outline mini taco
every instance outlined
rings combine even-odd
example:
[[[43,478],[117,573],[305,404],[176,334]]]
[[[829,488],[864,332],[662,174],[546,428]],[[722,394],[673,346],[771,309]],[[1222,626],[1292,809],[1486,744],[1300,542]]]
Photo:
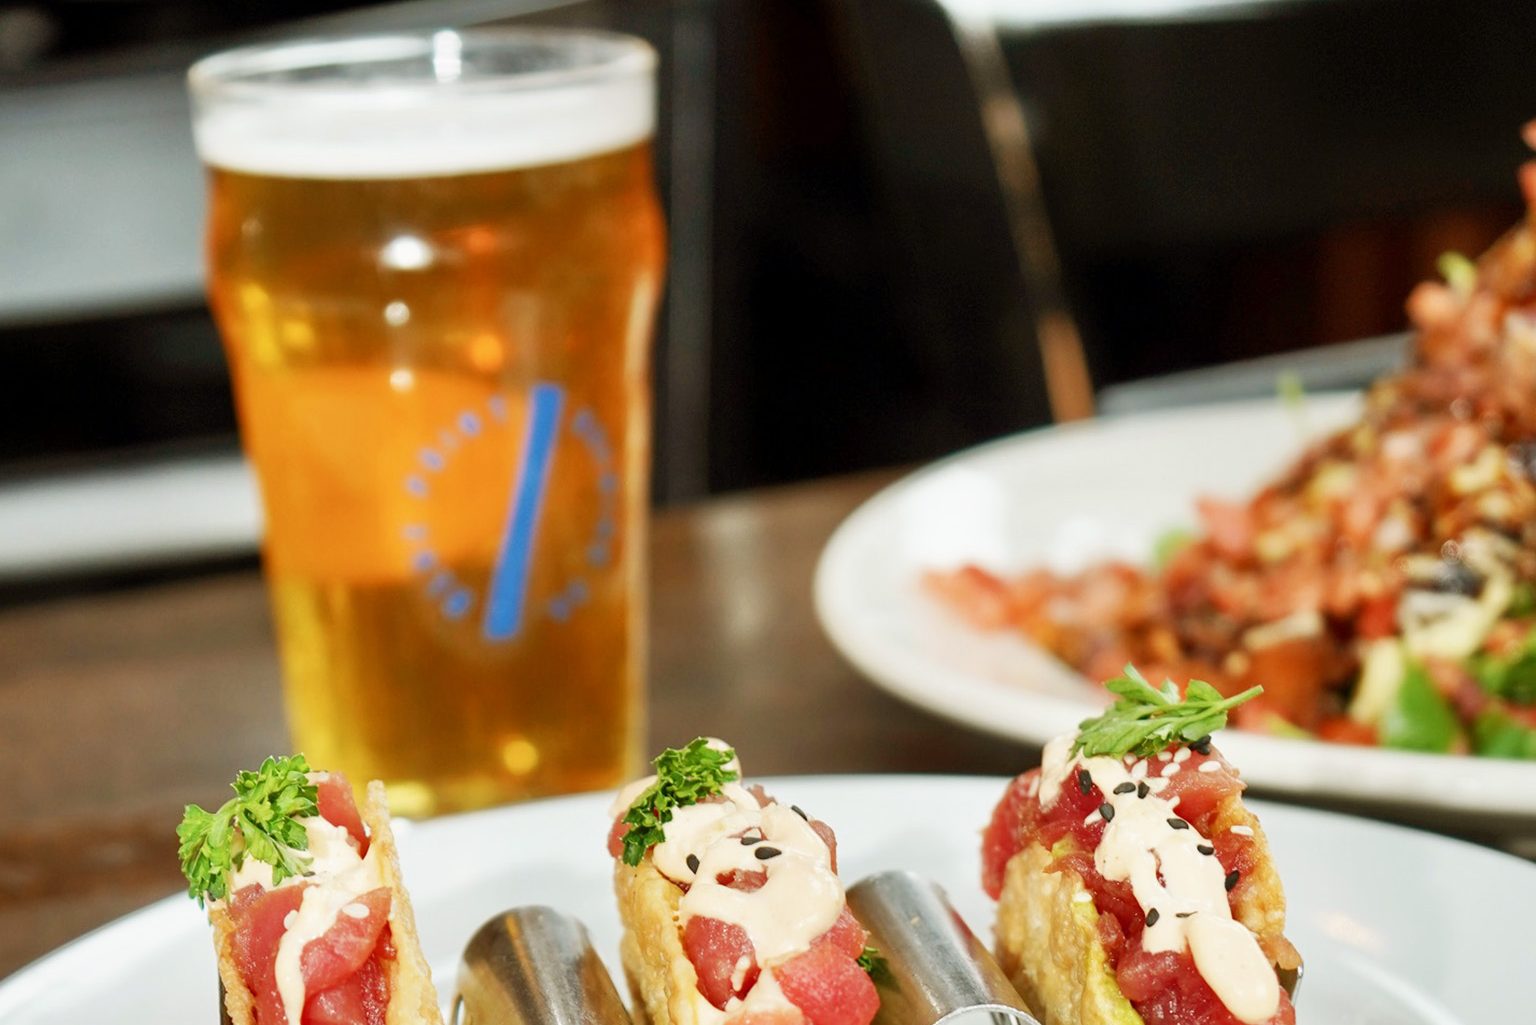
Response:
[[[338,773],[311,772],[303,756],[267,759],[257,772],[239,772],[233,786],[237,796],[213,813],[190,805],[178,830],[181,859],[190,894],[208,907],[227,1019],[235,1025],[442,1025],[436,994],[418,939],[411,906],[402,882],[382,784],[372,782],[359,809],[347,780]]]
[[[657,774],[625,787],[614,803],[609,849],[615,860],[615,889],[624,930],[620,953],[634,1000],[637,1021],[663,1025],[869,1025],[880,1002],[866,970],[873,954],[864,947],[867,935],[848,908],[836,870],[836,840],[831,828],[794,807],[779,804],[759,787],[744,788],[734,751],[719,741],[700,738],[681,749],[667,749],[655,761]]]
[[[1107,684],[1120,698],[1103,716],[1046,745],[1041,765],[1011,782],[983,835],[983,885],[998,902],[996,943],[999,962],[1045,1025],[1292,1025],[1296,1018],[1285,983],[1294,985],[1302,960],[1284,935],[1285,897],[1261,825],[1243,804],[1239,773],[1211,743],[1210,734],[1225,724],[1226,711],[1257,691],[1227,699],[1200,681],[1192,681],[1182,699],[1172,683],[1155,689],[1128,666],[1126,675]]]

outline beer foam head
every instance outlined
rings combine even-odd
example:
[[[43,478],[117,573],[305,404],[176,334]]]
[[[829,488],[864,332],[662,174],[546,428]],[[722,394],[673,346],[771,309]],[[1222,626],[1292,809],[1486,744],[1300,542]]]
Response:
[[[642,42],[625,36],[554,30],[438,32],[428,36],[393,36],[239,49],[202,60],[190,72],[196,145],[203,162],[234,171],[295,178],[399,178],[441,176],[556,164],[621,149],[649,138],[654,129],[654,53]]]

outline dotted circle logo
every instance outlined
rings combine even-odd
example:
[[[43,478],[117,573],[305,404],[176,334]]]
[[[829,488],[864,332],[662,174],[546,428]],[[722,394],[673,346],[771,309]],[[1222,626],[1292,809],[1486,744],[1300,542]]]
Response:
[[[424,521],[406,524],[403,534],[412,547],[412,567],[444,619],[459,621],[478,613],[482,637],[495,644],[515,641],[531,616],[542,614],[556,623],[567,622],[590,597],[590,586],[582,574],[573,575],[540,609],[528,609],[528,583],[546,491],[559,440],[568,433],[575,438],[596,477],[599,503],[595,525],[585,545],[584,564],[594,571],[610,564],[616,532],[619,480],[607,434],[592,409],[583,407],[563,423],[566,394],[560,385],[540,381],[530,390],[522,450],[511,483],[496,559],[483,595],[463,582],[443,563],[434,547],[430,528]],[[426,504],[433,499],[433,481],[451,468],[455,457],[474,445],[495,443],[515,428],[506,397],[493,396],[480,408],[462,410],[418,456],[419,467],[405,476],[403,486],[409,496]]]

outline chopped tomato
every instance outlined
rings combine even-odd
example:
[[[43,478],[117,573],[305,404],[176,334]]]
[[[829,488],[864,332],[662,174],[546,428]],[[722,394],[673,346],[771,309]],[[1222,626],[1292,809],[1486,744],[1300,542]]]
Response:
[[[1360,723],[1346,716],[1332,716],[1322,720],[1317,731],[1318,736],[1324,740],[1340,743],[1370,746],[1378,745],[1378,738],[1375,728],[1367,724]]]
[[[1249,650],[1249,669],[1244,678],[1244,685],[1261,684],[1264,688],[1263,697],[1268,707],[1289,722],[1306,729],[1313,729],[1320,716],[1320,698],[1332,676],[1333,646],[1328,638],[1320,636],[1291,638]]]
[[[731,996],[743,996],[757,980],[759,972],[754,948],[745,930],[739,925],[708,917],[696,916],[689,919],[683,930],[683,944],[685,953],[695,969],[700,993],[716,1008],[723,1009]]]
[[[268,891],[252,884],[232,895],[226,908],[233,921],[233,953],[240,975],[255,997],[256,1025],[281,1025],[286,1017],[276,983],[275,960],[278,945],[286,928],[285,919],[289,913],[298,910],[306,886],[296,885]]]
[[[350,785],[345,776],[337,772],[317,774],[316,783],[318,794],[317,804],[320,816],[332,824],[344,827],[359,844],[359,854],[367,854],[368,838]]]
[[[317,992],[334,987],[361,969],[375,950],[380,936],[387,926],[391,903],[391,892],[386,886],[359,895],[338,914],[335,921],[325,933],[305,946],[301,955],[301,970],[308,992]],[[363,913],[360,918],[348,910],[354,907],[360,908]]]
[[[1210,539],[1217,551],[1228,558],[1239,559],[1248,555],[1251,549],[1254,530],[1252,512],[1247,504],[1225,501],[1203,496],[1196,503],[1197,511],[1203,522]]]
[[[939,592],[968,619],[984,627],[996,629],[1008,625],[1012,609],[1008,587],[1002,579],[972,564],[948,574],[935,573],[929,574],[926,581],[928,586]]]
[[[1356,632],[1362,639],[1369,640],[1393,636],[1397,630],[1396,620],[1398,600],[1395,595],[1387,594],[1368,599],[1361,608],[1356,618]]]
[[[803,1012],[810,1025],[869,1025],[879,1007],[879,998],[872,981],[855,960],[826,938],[814,944],[809,950],[776,967],[773,971],[786,998]]]

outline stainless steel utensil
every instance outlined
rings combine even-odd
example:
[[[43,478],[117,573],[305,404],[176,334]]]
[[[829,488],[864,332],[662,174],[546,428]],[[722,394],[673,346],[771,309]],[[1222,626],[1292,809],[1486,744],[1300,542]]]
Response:
[[[629,1025],[631,1021],[612,980],[592,946],[584,927],[576,920],[545,906],[517,908],[489,919],[471,938],[461,958],[450,1025]]]
[[[870,942],[880,955],[872,974],[882,1001],[874,1025],[957,1025],[961,1022],[994,1025],[1039,1025],[989,953],[954,910],[939,887],[913,872],[892,871],[870,876],[847,890],[849,906],[870,935]]]

